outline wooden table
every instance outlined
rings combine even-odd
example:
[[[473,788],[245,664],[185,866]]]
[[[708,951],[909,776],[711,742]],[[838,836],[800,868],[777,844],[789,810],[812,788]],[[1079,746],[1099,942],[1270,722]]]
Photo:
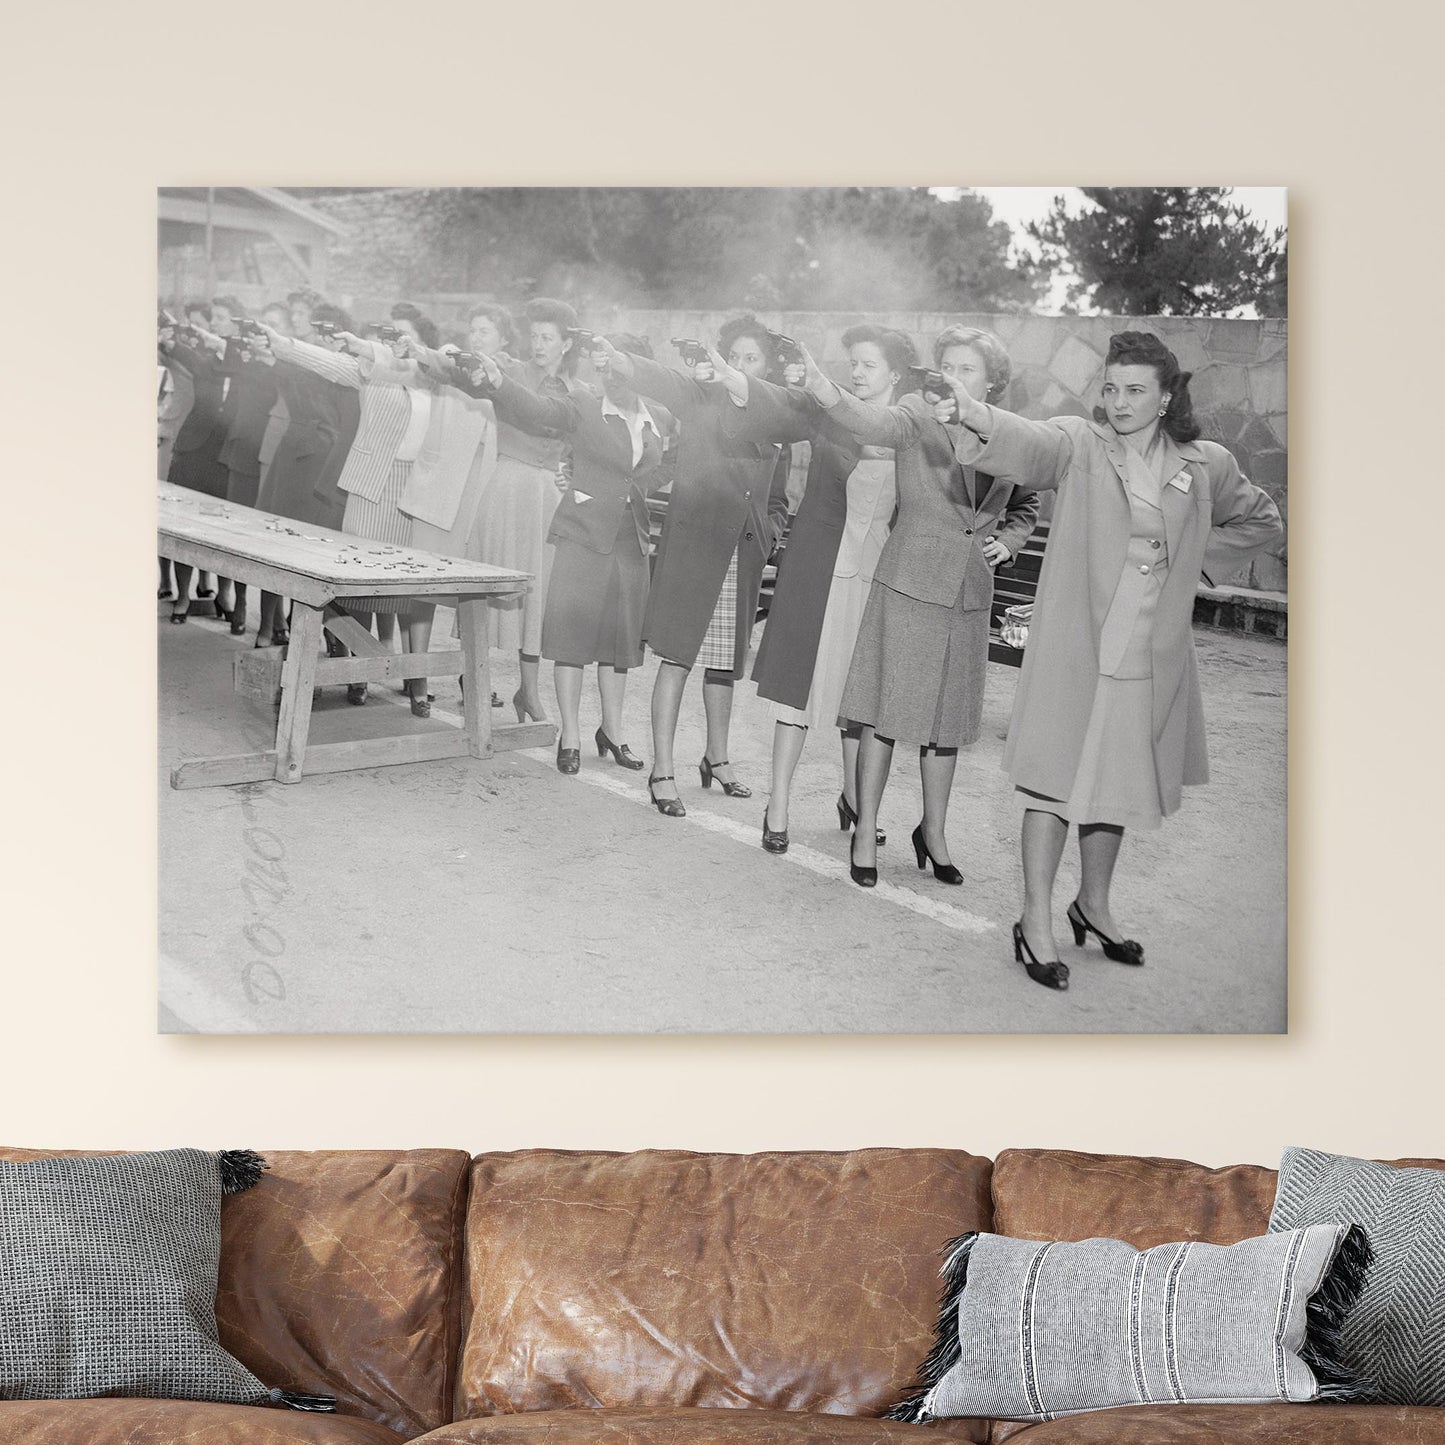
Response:
[[[550,722],[493,727],[485,607],[527,593],[532,579],[528,574],[353,537],[159,483],[158,552],[162,556],[293,599],[290,645],[237,654],[237,681],[242,690],[282,691],[274,750],[187,761],[172,769],[172,787],[187,788],[264,781],[298,782],[305,772],[330,772],[461,756],[489,759],[496,751],[552,745],[557,733]],[[314,686],[459,675],[465,679],[462,727],[307,746]],[[377,596],[414,598],[456,606],[461,636],[460,670],[456,651],[396,654],[335,605],[338,599]],[[350,648],[353,656],[321,658],[325,631]]]

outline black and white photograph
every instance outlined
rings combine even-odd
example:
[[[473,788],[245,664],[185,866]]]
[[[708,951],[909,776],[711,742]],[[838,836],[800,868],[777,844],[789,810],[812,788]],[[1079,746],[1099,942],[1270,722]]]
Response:
[[[1287,399],[1286,194],[1282,187],[787,187],[160,187],[157,200],[159,1030],[163,1033],[634,1034],[1274,1034],[1286,1032]]]

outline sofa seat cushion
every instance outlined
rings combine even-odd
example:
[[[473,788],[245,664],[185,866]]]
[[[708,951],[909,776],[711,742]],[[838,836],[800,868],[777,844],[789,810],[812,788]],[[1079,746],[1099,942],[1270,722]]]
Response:
[[[952,1420],[924,1426],[903,1424],[878,1419],[772,1410],[686,1408],[649,1410],[582,1408],[476,1418],[447,1425],[423,1438],[422,1445],[594,1445],[762,1445],[832,1445],[927,1445],[928,1441],[986,1442],[987,1421]]]
[[[1252,1445],[1389,1445],[1445,1445],[1445,1409],[1361,1405],[1311,1404],[1303,1405],[1147,1405],[1105,1410],[1044,1423],[995,1422],[991,1441],[1027,1445],[1217,1445],[1224,1441]]]
[[[396,1445],[403,1438],[380,1424],[339,1415],[313,1414],[286,1409],[151,1399],[107,1398],[78,1400],[0,1401],[0,1440],[6,1445],[329,1445]]]
[[[477,1157],[466,1226],[470,1312],[455,1415],[463,1417],[569,1409],[758,1408],[862,1417],[878,1416],[899,1398],[933,1339],[943,1244],[956,1233],[988,1226],[990,1163],[960,1150],[883,1149],[740,1155],[653,1151],[624,1154],[538,1151]]]

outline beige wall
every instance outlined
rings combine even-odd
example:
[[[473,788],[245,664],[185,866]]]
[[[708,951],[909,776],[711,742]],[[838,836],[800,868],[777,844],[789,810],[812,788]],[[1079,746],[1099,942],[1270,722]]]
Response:
[[[12,148],[1,247],[8,281],[1,403],[7,424],[6,686],[7,846],[0,1107],[5,1143],[44,1145],[676,1145],[738,1149],[943,1141],[984,1152],[1018,1142],[1267,1161],[1290,1141],[1373,1154],[1445,1153],[1439,1102],[1445,986],[1440,893],[1439,635],[1427,541],[1445,531],[1434,434],[1442,292],[1424,249],[1445,231],[1445,206],[1419,138],[1438,132],[1439,10],[1383,0],[1368,18],[1387,55],[1313,5],[1215,0],[1206,16],[1157,8],[1112,18],[1052,0],[1010,24],[1011,8],[924,4],[899,15],[849,4],[635,5],[636,22],[605,38],[596,7],[478,7],[437,0],[414,33],[397,10],[250,4],[241,44],[235,16],[149,5],[19,11],[8,42],[25,60],[4,96],[8,134],[40,137]],[[154,580],[149,493],[154,187],[162,183],[720,181],[948,183],[1228,181],[1293,186],[1292,391],[1293,814],[1292,1033],[1283,1038],[208,1039],[154,1034]],[[395,92],[283,87],[309,74],[376,75],[392,56],[386,35],[423,56]],[[213,107],[200,125],[174,104],[176,59],[194,59],[208,84],[255,102]],[[686,22],[693,48],[633,82],[639,43]],[[656,96],[698,96],[692,119],[660,119]],[[1249,35],[1248,56],[1215,56],[1218,36]],[[70,363],[63,377],[42,358],[58,338]]]

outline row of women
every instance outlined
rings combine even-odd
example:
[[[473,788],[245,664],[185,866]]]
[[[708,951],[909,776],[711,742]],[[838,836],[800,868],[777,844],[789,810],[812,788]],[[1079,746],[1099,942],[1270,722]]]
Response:
[[[877,884],[878,815],[897,741],[919,748],[924,813],[911,838],[916,861],[945,883],[962,883],[944,834],[958,748],[977,740],[982,714],[994,569],[1015,559],[1034,528],[1043,490],[1058,494],[1003,762],[1023,804],[1024,907],[1013,929],[1014,956],[1036,982],[1062,991],[1070,979],[1055,939],[1051,895],[1069,824],[1077,825],[1083,882],[1066,915],[1077,946],[1093,935],[1111,959],[1138,966],[1145,950],[1117,927],[1109,899],[1124,829],[1155,828],[1208,773],[1190,620],[1199,578],[1229,575],[1281,533],[1278,511],[1221,446],[1199,440],[1185,373],[1156,335],[1123,331],[1112,338],[1096,417],[1025,421],[998,405],[1011,375],[1007,352],[990,332],[952,327],[934,342],[935,389],[925,396],[908,388],[914,349],[903,334],[865,325],[846,332],[850,387],[834,384],[803,349],[801,365],[783,370],[773,334],[751,317],[729,323],[704,362],[677,370],[657,364],[640,338],[592,339],[600,396],[574,382],[565,335],[575,317],[533,314],[531,368],[511,361],[503,337],[474,335],[461,363],[408,338],[394,350],[348,337],[350,356],[269,335],[277,357],[336,380],[357,376],[363,401],[375,386],[458,395],[457,407],[489,407],[499,458],[473,513],[479,520],[503,475],[502,433],[571,446],[570,478],[561,490],[545,464],[532,463],[529,555],[521,555],[521,506],[509,501],[513,545],[498,545],[503,510],[465,534],[469,555],[534,572],[539,581],[523,608],[523,685],[517,709],[537,716],[536,657],[553,660],[561,722],[558,767],[572,773],[580,764],[579,700],[584,666],[597,665],[602,710],[597,749],[627,768],[644,766],[618,738],[625,677],[649,645],[661,660],[652,701],[653,762],[648,791],[661,814],[682,816],[671,750],[686,674],[701,664],[708,737],[699,780],[748,797],[726,758],[732,684],[742,678],[762,571],[784,517],[789,442],[812,442],[807,486],[792,525],[752,677],[774,708],[773,781],[761,837],[769,853],[787,851],[789,787],[810,727],[837,727],[843,740],[839,825],[850,829],[850,877],[865,888]],[[655,574],[649,579],[646,490],[674,431],[677,470]],[[400,501],[411,479],[397,476],[371,503],[416,518]],[[558,358],[550,372],[538,347],[538,321]],[[352,511],[346,506],[346,530],[383,529]]]

